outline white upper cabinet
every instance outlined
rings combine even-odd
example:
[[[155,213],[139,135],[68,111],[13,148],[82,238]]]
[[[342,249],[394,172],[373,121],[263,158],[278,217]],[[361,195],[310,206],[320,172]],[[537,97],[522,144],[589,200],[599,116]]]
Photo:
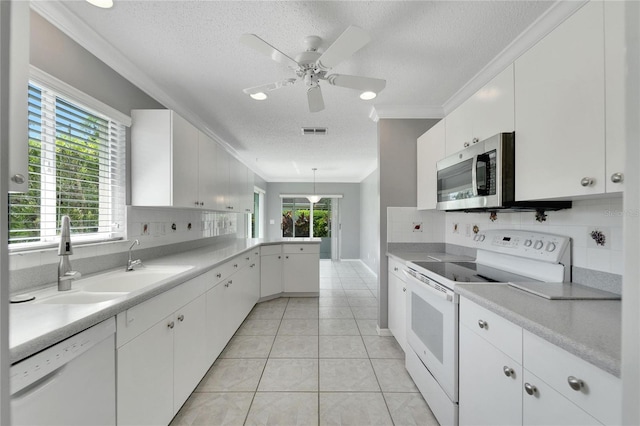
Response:
[[[8,82],[8,150],[9,158],[7,162],[7,170],[2,173],[8,173],[8,184],[10,192],[28,192],[28,142],[29,138],[28,131],[28,123],[27,92],[29,73],[30,8],[29,2],[13,1],[5,9],[11,12],[6,16],[2,16],[2,25],[9,24],[9,33],[3,35],[3,40],[8,37],[9,56],[8,67],[9,75]]]
[[[625,37],[625,2],[619,1],[606,1],[604,5],[605,55],[605,85],[606,161],[606,192],[619,192],[624,189],[625,125],[626,110],[625,105],[625,55],[628,48]]]
[[[445,156],[462,150],[476,141],[481,141],[499,133],[513,131],[514,127],[514,71],[513,64],[511,64],[471,97],[446,117],[446,143]]]
[[[417,139],[417,208],[420,210],[432,210],[436,208],[437,200],[437,177],[436,162],[445,156],[445,120],[443,119]]]
[[[239,161],[229,155],[227,151],[204,133],[173,111],[169,110],[132,110],[132,145],[131,149],[132,179],[132,206],[167,206],[237,212],[252,212],[252,205],[247,202],[253,191],[253,185],[249,196],[248,174],[247,167]]]
[[[555,198],[605,193],[605,83],[603,5],[602,1],[590,1],[515,61],[515,120],[516,142],[516,200],[524,200]]]

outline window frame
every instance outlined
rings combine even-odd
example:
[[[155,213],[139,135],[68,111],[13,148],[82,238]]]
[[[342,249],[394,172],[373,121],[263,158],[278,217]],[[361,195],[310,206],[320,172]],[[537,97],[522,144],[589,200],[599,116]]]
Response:
[[[118,220],[118,227],[122,230],[114,231],[87,233],[72,233],[74,244],[93,244],[125,239],[126,233],[126,128],[131,126],[131,117],[121,112],[31,65],[29,71],[29,85],[33,84],[48,93],[42,97],[52,95],[76,107],[115,124],[121,134],[118,138],[120,145],[117,154],[120,158],[118,169],[119,173],[115,178],[119,183],[108,188],[122,192],[118,194],[110,194],[108,199],[117,201],[110,207],[112,211],[109,215],[109,221]],[[40,227],[44,241],[39,241],[8,243],[9,252],[31,251],[57,246],[59,239],[58,235],[53,235],[51,227]],[[104,224],[104,219],[98,217],[98,228],[103,229],[110,224]],[[105,178],[101,176],[100,181],[104,182]],[[100,206],[96,209],[99,211],[104,207]],[[101,192],[104,186],[100,185]],[[43,203],[41,197],[40,207]],[[108,130],[112,130],[110,125]],[[110,174],[109,179],[113,179]]]

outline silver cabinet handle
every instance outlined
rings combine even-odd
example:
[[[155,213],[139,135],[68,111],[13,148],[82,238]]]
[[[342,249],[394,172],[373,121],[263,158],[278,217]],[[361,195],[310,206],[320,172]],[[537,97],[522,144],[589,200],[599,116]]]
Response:
[[[177,317],[178,321],[183,322],[184,320],[184,315],[182,314]]]
[[[406,287],[403,287],[403,292],[406,292]]]
[[[614,183],[619,183],[623,182],[624,178],[624,175],[621,173],[615,173],[611,175],[611,181]]]
[[[466,148],[470,146],[470,143],[468,142],[464,142],[463,146],[465,147],[463,148]]]
[[[584,387],[584,382],[581,380],[573,376],[569,376],[567,379],[568,383],[572,390],[579,391]]]
[[[479,142],[479,138],[473,138],[472,141],[473,144],[475,144]]]
[[[536,392],[537,394],[537,388],[529,383],[525,383],[524,386],[524,388],[527,394],[530,395],[534,395]]]
[[[244,258],[248,261],[250,260],[250,257],[248,257]]]
[[[171,321],[171,322],[167,324],[168,328],[173,329],[175,325],[174,321]]]
[[[25,176],[21,174],[15,174],[15,175],[11,177],[11,181],[18,184],[23,184],[25,181]]]
[[[217,273],[216,276],[217,278],[221,278],[222,274],[221,276],[221,273]]]
[[[396,271],[397,273],[398,269],[397,267],[396,267],[394,267],[394,271]]]
[[[278,259],[281,259],[281,256],[278,256]]]
[[[478,320],[478,326],[482,329],[488,328],[488,323],[486,321],[482,320]]]
[[[286,259],[289,259],[289,256],[285,256]]]
[[[580,182],[580,184],[584,187],[592,186],[594,183],[594,179],[589,177],[583,177]]]
[[[515,377],[515,373],[514,369],[507,366],[504,366],[503,369],[505,376],[510,377]]]
[[[238,264],[235,264],[233,265],[235,269],[236,268],[238,267]]]

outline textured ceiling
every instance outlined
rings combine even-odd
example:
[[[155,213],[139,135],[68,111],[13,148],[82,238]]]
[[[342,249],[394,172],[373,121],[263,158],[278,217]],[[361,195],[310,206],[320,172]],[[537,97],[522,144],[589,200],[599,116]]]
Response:
[[[377,142],[376,124],[369,117],[372,106],[440,107],[550,6],[551,2],[533,1],[301,1],[115,1],[115,6],[108,10],[98,9],[83,1],[64,1],[64,6],[124,56],[172,99],[178,112],[197,117],[235,150],[243,161],[268,181],[311,181],[313,167],[317,167],[317,181],[359,182],[376,168]],[[304,50],[302,40],[307,34],[323,37],[322,52],[352,23],[363,28],[373,37],[369,44],[332,70],[337,73],[361,75],[386,79],[387,86],[374,101],[360,101],[357,91],[321,84],[327,109],[318,113],[308,113],[305,89],[301,83],[270,92],[268,101],[257,102],[242,93],[242,89],[293,77],[292,71],[239,43],[240,34],[253,32],[291,57]],[[301,126],[329,127],[328,136],[300,136]]]

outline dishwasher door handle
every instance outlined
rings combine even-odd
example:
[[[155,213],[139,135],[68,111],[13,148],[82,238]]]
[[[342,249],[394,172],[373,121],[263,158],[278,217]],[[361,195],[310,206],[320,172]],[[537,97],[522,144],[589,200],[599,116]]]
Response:
[[[68,364],[63,364],[58,368],[42,377],[18,391],[11,395],[11,399],[24,399],[37,392],[43,388],[56,380],[63,372],[67,365]]]

